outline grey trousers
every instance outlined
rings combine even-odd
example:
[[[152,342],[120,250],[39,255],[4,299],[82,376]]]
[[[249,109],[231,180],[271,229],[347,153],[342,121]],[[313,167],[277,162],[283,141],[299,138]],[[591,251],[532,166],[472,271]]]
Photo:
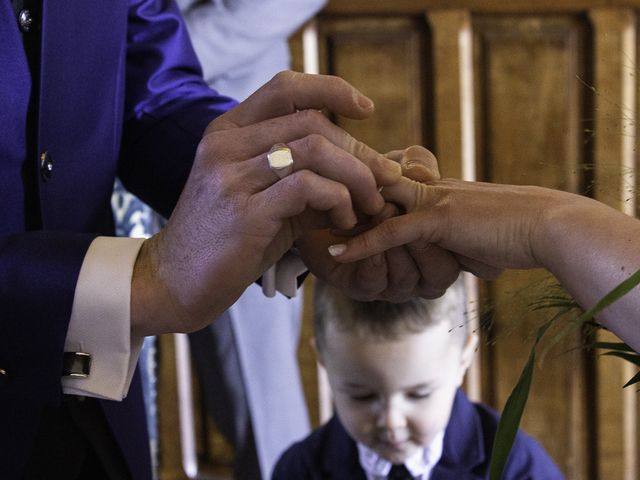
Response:
[[[192,354],[208,411],[219,430],[235,448],[234,477],[239,480],[269,479],[274,465],[282,451],[295,441],[305,437],[310,428],[297,362],[296,354],[300,325],[300,299],[288,300],[282,296],[272,299],[265,298],[257,286],[252,286],[232,308],[214,321],[209,327],[189,335]]]

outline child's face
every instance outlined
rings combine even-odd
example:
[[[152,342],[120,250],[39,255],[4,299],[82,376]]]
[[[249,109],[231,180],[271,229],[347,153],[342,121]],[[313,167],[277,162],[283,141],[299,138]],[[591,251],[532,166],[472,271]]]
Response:
[[[429,445],[437,433],[444,430],[448,422],[456,390],[461,383],[473,353],[474,346],[470,340],[463,350],[452,338],[447,326],[443,324],[431,326],[419,333],[409,333],[394,341],[386,340],[364,339],[352,333],[338,332],[330,322],[327,326],[326,343],[322,357],[334,395],[335,407],[344,426],[352,437],[392,463],[402,463],[418,449]]]

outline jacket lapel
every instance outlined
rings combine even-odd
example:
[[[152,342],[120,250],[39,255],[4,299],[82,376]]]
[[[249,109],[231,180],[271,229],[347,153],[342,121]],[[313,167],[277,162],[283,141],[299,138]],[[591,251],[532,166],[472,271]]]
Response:
[[[482,424],[474,406],[460,390],[457,391],[450,419],[445,432],[442,458],[433,470],[431,480],[446,480],[454,478],[458,480],[473,480],[485,478],[485,468],[481,468],[488,461]]]
[[[327,480],[367,480],[364,472],[360,466],[357,447],[355,442],[351,439],[337,417],[338,416],[334,416],[327,426],[328,430],[321,452],[321,464],[322,472],[318,472],[318,479]]]

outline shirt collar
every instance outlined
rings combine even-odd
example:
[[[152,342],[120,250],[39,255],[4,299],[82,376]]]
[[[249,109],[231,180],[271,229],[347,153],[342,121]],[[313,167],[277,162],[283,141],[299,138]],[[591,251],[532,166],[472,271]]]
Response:
[[[441,458],[443,450],[444,431],[442,431],[435,436],[430,445],[419,450],[405,461],[405,466],[416,480],[428,480],[432,470]],[[387,476],[391,468],[392,464],[364,445],[358,442],[359,461],[366,474],[368,480],[384,480]]]

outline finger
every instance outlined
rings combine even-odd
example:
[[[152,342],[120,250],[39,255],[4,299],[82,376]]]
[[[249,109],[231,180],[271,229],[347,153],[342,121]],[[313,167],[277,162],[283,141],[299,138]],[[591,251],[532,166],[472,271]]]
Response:
[[[330,232],[333,235],[337,237],[352,237],[357,235],[372,228],[372,227],[381,223],[385,220],[398,215],[402,213],[396,205],[391,203],[385,203],[383,209],[378,214],[371,216],[361,215],[358,211],[358,223],[356,227],[348,230],[341,230],[335,229]]]
[[[387,266],[387,287],[382,294],[385,300],[393,302],[403,302],[407,301],[414,295],[420,280],[420,273],[414,261],[405,248],[401,247],[397,247],[389,250],[384,253]]]
[[[427,187],[423,184],[403,176],[394,184],[389,186],[385,186],[381,193],[383,197],[387,202],[391,202],[403,207],[405,211],[410,211],[420,204],[423,199]]]
[[[399,215],[403,213],[397,205],[393,203],[386,202],[380,212],[370,218],[370,224],[373,226],[378,225],[384,221],[388,219]]]
[[[400,163],[402,168],[403,175],[417,182],[427,182],[440,179],[440,175],[437,160],[433,153],[421,146],[416,145],[406,148],[401,157]]]
[[[356,267],[352,274],[353,279],[350,284],[353,285],[360,285],[360,291],[353,297],[357,300],[364,301],[370,301],[380,298],[382,292],[386,290],[389,286],[387,273],[388,265],[383,254],[377,254],[356,262]]]
[[[427,298],[439,298],[457,277],[460,271],[460,267],[455,257],[449,252],[433,244],[418,241],[407,244],[403,250],[410,258],[417,272],[419,280],[413,289],[415,295]],[[398,207],[394,204],[387,203],[380,214],[373,217],[373,225],[377,225],[388,219],[400,214]],[[394,275],[391,270],[398,260],[390,261],[390,276]],[[388,283],[401,282],[395,275]],[[388,251],[395,251],[399,248]]]
[[[426,298],[436,298],[442,295],[451,284],[458,278],[460,271],[460,266],[457,257],[450,252],[432,243],[421,241],[411,242],[406,246],[407,250],[413,259],[420,274],[420,281],[416,290],[417,295]]]
[[[293,171],[297,172],[307,170],[345,185],[351,194],[355,205],[361,211],[369,215],[377,214],[385,205],[384,200],[378,189],[373,173],[366,165],[342,149],[333,144],[320,135],[312,135],[288,143],[293,159]],[[264,154],[237,165],[244,171],[243,182],[252,186],[255,192],[263,190],[280,179],[271,169],[266,154]]]
[[[391,248],[401,246],[419,240],[429,243],[433,227],[424,219],[414,218],[412,214],[405,214],[385,221],[379,225],[363,233],[344,242],[330,246],[329,251],[336,261],[345,263],[360,260],[385,251]]]
[[[252,211],[265,212],[274,220],[284,221],[288,219],[302,214],[308,209],[327,213],[331,222],[329,226],[347,229],[355,226],[357,219],[352,206],[351,197],[346,187],[338,182],[322,177],[308,170],[302,170],[284,178],[265,190],[254,195],[254,200],[260,204]],[[303,219],[299,224],[304,225]]]
[[[368,230],[373,226],[368,222],[362,223],[361,219],[359,214],[358,216],[358,224],[353,228],[347,230],[341,229],[330,229],[329,233],[333,236],[340,238],[345,237],[352,237],[358,235],[363,232]]]
[[[412,256],[421,273],[422,281],[418,286],[418,295],[428,298],[434,298],[441,295],[446,287],[455,281],[459,272],[459,267],[481,278],[489,280],[497,278],[503,269],[485,263],[466,256],[451,252],[434,244],[432,237],[437,228],[425,218],[412,218],[412,214],[406,214],[399,217],[392,218],[369,230],[342,243],[338,243],[329,247],[329,252],[337,262],[348,262],[357,261],[372,255],[376,255],[388,249],[407,244],[409,251],[413,249]],[[427,255],[423,252],[416,252],[416,245],[430,245],[431,252]]]
[[[327,282],[349,291],[349,296],[359,301],[367,301],[379,298],[380,294],[387,288],[387,267],[384,254],[375,255],[360,261],[348,264],[336,263],[327,251],[327,247],[336,241],[335,237],[327,230],[312,230],[304,234],[297,242],[299,250],[306,265],[312,273]]]
[[[320,110],[325,108],[334,113],[354,119],[365,119],[374,111],[374,106],[372,101],[343,79],[334,76],[312,75],[289,71],[285,71],[278,74],[243,102],[214,121],[218,128],[232,128],[250,125],[267,119],[292,113],[300,110],[311,109]]]
[[[384,156],[390,159],[399,163],[402,159],[402,154],[403,156],[404,150],[402,149],[396,149],[398,150],[393,150],[388,152],[384,154]]]
[[[329,121],[325,116],[314,110],[306,110],[292,114],[267,120],[254,125],[235,129],[231,131],[212,131],[203,139],[203,143],[209,144],[212,151],[217,157],[244,159],[264,154],[276,143],[290,143],[313,134],[321,135],[333,144],[364,164],[371,170],[378,185],[389,185],[397,182],[401,175],[401,169],[397,163],[388,159],[363,143],[354,138],[342,129]],[[228,140],[232,133],[233,141]]]

